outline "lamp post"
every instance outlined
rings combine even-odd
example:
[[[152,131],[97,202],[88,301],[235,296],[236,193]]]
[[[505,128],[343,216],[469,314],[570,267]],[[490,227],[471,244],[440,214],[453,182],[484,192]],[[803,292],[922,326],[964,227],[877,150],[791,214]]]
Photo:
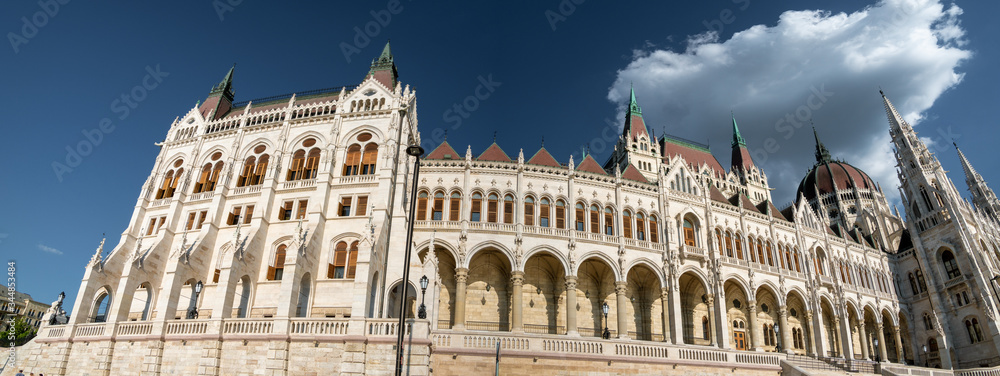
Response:
[[[422,294],[421,299],[421,303],[418,310],[418,318],[422,319],[426,319],[426,308],[424,302],[425,298],[425,294],[429,281],[426,275],[425,275],[420,278],[421,294]]]
[[[198,281],[194,287],[194,294],[192,303],[189,308],[187,314],[187,319],[197,319],[198,317],[197,303],[201,292],[203,287],[203,281]]]
[[[923,345],[922,348],[924,354],[925,362],[925,368],[929,368],[928,349],[927,345]]]
[[[418,145],[412,145],[406,148],[406,153],[410,156],[414,157],[414,171],[412,183],[413,187],[412,191],[408,216],[408,224],[404,257],[403,264],[403,273],[401,285],[402,290],[400,304],[398,334],[396,348],[396,360],[395,375],[402,376],[403,353],[402,348],[405,329],[406,306],[408,285],[410,256],[412,249],[412,240],[415,217],[416,203],[417,198],[420,156],[424,154],[424,149]]]
[[[879,340],[876,338],[872,340],[875,348],[875,358],[876,362],[880,362],[881,361],[880,356],[881,350],[880,352],[879,345]]]
[[[775,352],[781,352],[780,335],[778,326],[773,326],[773,330],[775,334],[775,341],[776,345]]]
[[[609,307],[608,305],[605,301],[602,306],[602,310],[604,315],[604,319],[605,325],[604,330],[601,336],[605,339],[609,339],[610,337],[610,332],[608,328],[608,318]]]

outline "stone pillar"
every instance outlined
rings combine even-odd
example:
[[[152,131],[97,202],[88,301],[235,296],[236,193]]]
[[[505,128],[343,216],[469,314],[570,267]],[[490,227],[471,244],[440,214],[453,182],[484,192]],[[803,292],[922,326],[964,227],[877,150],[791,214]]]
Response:
[[[887,362],[887,353],[884,335],[882,323],[877,321],[876,328],[879,342],[878,345],[878,349],[880,357],[880,362]]]
[[[847,358],[847,354],[852,352],[849,341],[844,341],[843,330],[841,326],[841,321],[839,316],[834,316],[834,324],[836,331],[836,342],[841,346],[837,346],[838,357],[839,356],[846,359]]]
[[[813,322],[813,313],[810,309],[805,312],[805,324],[804,329],[806,330],[806,334],[808,338],[807,343],[807,355],[814,356],[816,355],[815,340],[815,335],[816,331]]]
[[[867,360],[871,360],[869,354],[870,353],[868,349],[867,340],[868,339],[865,324],[866,323],[862,322],[858,326],[859,336],[861,339],[862,359]]]
[[[758,326],[757,315],[757,303],[754,299],[747,302],[748,306],[748,316],[749,322],[748,324],[750,328],[749,332],[751,337],[751,349],[754,351],[763,351],[760,341],[762,337],[762,329]]]
[[[670,333],[670,327],[669,314],[668,314],[670,306],[669,295],[669,289],[664,287],[665,288],[661,288],[661,295],[662,317],[662,323],[664,342],[668,343],[672,343]]]
[[[788,327],[788,312],[786,306],[779,306],[779,328],[781,339],[781,345],[784,352],[789,354],[793,353],[793,345],[790,331]]]
[[[522,307],[522,303],[523,299],[522,294],[522,288],[524,277],[524,271],[513,271],[511,279],[512,287],[512,321],[511,332],[520,333],[524,332],[523,326]]]
[[[623,281],[617,281],[615,284],[615,289],[617,297],[617,305],[618,338],[623,339],[628,339],[628,313],[627,308],[628,300],[626,296],[627,288],[627,282]]]
[[[905,359],[903,351],[903,345],[901,341],[901,334],[898,326],[893,328],[895,343],[896,343],[897,361],[901,364],[905,364]]]
[[[456,298],[454,310],[455,316],[453,328],[457,330],[465,330],[466,283],[468,276],[468,268],[456,268]]]
[[[715,305],[714,294],[706,294],[709,313],[708,315],[709,319],[709,332],[711,336],[710,339],[710,346],[717,346],[716,336],[714,331],[716,327],[715,316]]]
[[[565,303],[567,335],[570,336],[580,336],[577,325],[577,280],[576,276],[565,276],[566,296]]]

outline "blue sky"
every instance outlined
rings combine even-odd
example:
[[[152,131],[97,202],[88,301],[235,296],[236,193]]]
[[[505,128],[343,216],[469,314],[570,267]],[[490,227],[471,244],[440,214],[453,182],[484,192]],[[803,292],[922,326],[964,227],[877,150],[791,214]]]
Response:
[[[8,1],[0,5],[0,28],[7,43],[0,46],[0,101],[4,106],[5,135],[0,140],[4,174],[0,187],[5,216],[0,217],[0,254],[17,262],[17,288],[46,303],[65,290],[72,303],[85,267],[105,232],[111,249],[126,225],[169,124],[205,97],[235,61],[236,101],[358,83],[389,37],[402,82],[418,89],[420,127],[427,141],[435,129],[448,129],[448,141],[462,152],[469,144],[478,155],[494,138],[513,157],[521,147],[529,157],[545,137],[545,145],[562,163],[587,144],[601,163],[610,152],[601,132],[610,125],[621,126],[621,110],[629,84],[633,82],[648,125],[654,130],[709,143],[723,165],[729,165],[729,117],[732,110],[751,149],[760,151],[758,161],[768,174],[779,206],[792,200],[796,185],[813,161],[811,132],[776,123],[809,103],[810,93],[827,92],[829,99],[807,112],[833,155],[867,170],[891,196],[897,196],[884,114],[877,90],[880,85],[920,133],[930,141],[961,191],[966,186],[950,140],[954,137],[987,181],[1000,181],[1000,170],[989,157],[996,134],[991,106],[998,101],[998,25],[991,17],[1000,7],[996,2],[911,0],[861,1],[784,1],[732,0],[632,3],[587,1],[479,2],[371,2],[301,3],[228,0],[168,3],[51,1]],[[473,94],[482,77],[500,85],[458,124],[447,111]],[[76,148],[83,142],[94,146],[78,159],[67,162],[67,147]],[[779,150],[763,151],[766,139],[774,138]],[[121,95],[137,95],[128,105]],[[54,172],[53,162],[68,167]]]

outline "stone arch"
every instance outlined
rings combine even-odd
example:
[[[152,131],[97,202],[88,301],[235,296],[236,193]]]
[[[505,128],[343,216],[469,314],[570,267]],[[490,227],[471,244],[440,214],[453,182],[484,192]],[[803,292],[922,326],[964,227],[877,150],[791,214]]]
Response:
[[[646,262],[640,262],[627,269],[626,276],[626,298],[631,304],[626,305],[626,312],[628,316],[627,327],[629,338],[650,341],[648,340],[662,341],[664,331],[663,324],[663,304],[661,297],[663,282],[655,267]]]
[[[298,292],[296,300],[296,311],[293,317],[309,317],[311,302],[312,304],[311,294],[313,287],[313,281],[309,272],[305,272],[298,282]]]
[[[697,269],[684,271],[678,279],[681,301],[681,311],[683,331],[683,343],[690,344],[706,345],[714,343],[714,331],[710,326],[711,318],[714,314],[708,304],[709,285]]]
[[[458,258],[458,251],[455,246],[448,242],[440,239],[435,239],[434,244],[434,249],[439,260],[440,260],[442,253],[448,253],[452,259],[457,260]],[[415,248],[419,250],[418,255],[422,264],[427,262],[426,258],[431,245],[430,238],[415,245]]]
[[[511,275],[513,268],[513,261],[507,252],[495,247],[490,246],[479,248],[470,254],[466,295],[466,304],[476,308],[467,310],[466,327],[471,330],[508,331],[510,327],[511,301]]]
[[[621,270],[618,267],[618,263],[605,253],[598,251],[590,251],[580,255],[576,270],[574,270],[574,274],[578,275],[581,267],[586,260],[591,259],[598,259],[607,264],[614,274],[615,281],[623,281]]]
[[[127,310],[128,317],[127,318],[128,321],[145,321],[150,319],[151,308],[154,301],[154,290],[149,282],[145,281],[138,284],[134,292],[131,297],[131,301]]]
[[[284,152],[292,152],[300,148],[310,149],[314,147],[318,147],[322,150],[323,149],[320,145],[327,145],[327,138],[320,133],[312,130],[308,130],[296,135],[288,141],[287,145],[288,149]],[[305,147],[301,145],[304,140],[311,137],[316,139],[316,144],[309,147]]]
[[[775,300],[775,304],[779,305],[784,305],[784,296],[782,296],[777,292],[781,290],[774,282],[766,279],[763,279],[759,284],[756,291],[753,293],[756,295],[761,293],[761,291],[766,291],[770,292],[773,296]]]
[[[383,140],[386,140],[385,136],[381,130],[374,126],[365,124],[353,128],[344,133],[339,142],[339,146],[345,148],[349,145],[355,142],[357,135],[367,131],[373,135],[372,139],[366,142],[378,142],[381,146]]]
[[[243,147],[239,150],[237,155],[238,159],[237,162],[241,162],[250,156],[257,154],[252,152],[257,146],[264,145],[265,149],[264,154],[273,154],[277,149],[272,140],[264,137],[259,137],[247,142],[245,142]]]
[[[495,240],[488,240],[477,244],[469,249],[469,250],[462,266],[471,269],[471,260],[480,252],[496,251],[504,255],[509,264],[508,265],[511,270],[516,270],[516,266],[514,263],[514,257],[511,251],[507,247],[507,246],[500,242]]]
[[[211,156],[216,152],[222,153],[222,157],[217,161],[223,161],[224,163],[229,151],[222,145],[215,145],[204,151],[199,154],[199,162],[194,166],[196,167],[200,166],[206,163],[213,163],[213,166],[216,161],[211,160]]]
[[[633,260],[628,264],[626,265],[625,270],[623,273],[627,278],[629,272],[636,267],[644,266],[649,268],[651,272],[653,272],[661,288],[666,286],[666,282],[661,268],[652,260],[646,257],[640,257]]]
[[[804,355],[808,353],[809,349],[809,344],[813,335],[813,324],[806,319],[806,313],[809,309],[808,303],[805,297],[806,295],[800,290],[790,290],[785,297],[785,304],[787,311],[787,325],[788,337],[790,337],[791,343],[783,345],[787,348],[800,355]]]
[[[113,289],[108,285],[104,285],[96,291],[90,305],[90,312],[88,316],[88,322],[106,322],[111,311],[112,302],[114,295]]]
[[[779,341],[782,346],[786,346],[785,342],[780,340],[780,333],[775,333],[775,329],[780,327],[780,316],[779,318],[780,307],[784,305],[783,300],[771,283],[765,282],[760,285],[755,293],[755,298],[757,306],[756,315],[755,319],[761,331],[762,339],[760,343],[765,351],[776,351]]]
[[[617,322],[618,313],[616,308],[617,302],[615,288],[615,282],[619,281],[618,274],[614,267],[614,263],[609,262],[606,257],[583,257],[575,273],[577,277],[578,308],[578,330],[582,336],[589,336],[600,337],[604,327],[610,328],[614,337],[617,330],[614,325],[608,324]],[[602,310],[604,303],[609,306],[606,322]]]
[[[232,298],[232,309],[228,316],[223,316],[223,318],[231,317],[234,318],[244,318],[249,317],[249,313],[253,299],[253,280],[247,275],[243,275],[237,282],[233,290]]]
[[[561,301],[565,302],[566,292],[566,265],[554,250],[543,247],[536,247],[525,259],[523,267],[523,283],[521,292],[522,316],[523,327],[526,333],[545,334],[564,334],[566,330],[565,304],[560,305]]]
[[[820,309],[818,313],[820,316],[820,321],[824,330],[822,338],[824,338],[823,348],[828,352],[821,355],[834,356],[843,356],[843,348],[841,345],[842,338],[838,335],[839,329],[837,324],[839,321],[839,313],[834,307],[833,301],[827,294],[821,294],[819,298],[819,305]]]
[[[386,297],[386,317],[391,318],[399,318],[400,314],[401,300],[403,292],[401,288],[403,284],[401,278],[395,281],[391,284],[392,288],[388,290],[389,292]],[[414,285],[408,281],[406,284],[406,308],[405,310],[407,319],[416,317],[415,304],[417,298],[416,289]]]
[[[455,309],[458,304],[466,304],[465,301],[460,302],[456,300],[457,285],[456,270],[459,266],[457,252],[448,251],[442,252],[438,249],[439,242],[435,241],[435,249],[437,253],[438,265],[437,270],[438,292],[437,311],[438,329],[447,329],[452,327],[456,324]],[[433,306],[433,303],[428,303],[429,307]],[[429,249],[429,240],[427,246]]]
[[[553,247],[548,245],[540,245],[532,248],[526,252],[523,257],[525,261],[538,254],[548,254],[550,255],[559,261],[565,275],[569,275],[571,272],[569,265],[569,261],[565,258],[564,254]]]
[[[730,342],[729,344],[731,348],[742,351],[751,350],[753,347],[752,341],[753,329],[750,325],[750,316],[749,309],[751,300],[748,295],[749,287],[736,275],[727,276],[723,285],[723,289],[726,298],[724,304],[727,314],[728,322],[722,323],[729,333]]]

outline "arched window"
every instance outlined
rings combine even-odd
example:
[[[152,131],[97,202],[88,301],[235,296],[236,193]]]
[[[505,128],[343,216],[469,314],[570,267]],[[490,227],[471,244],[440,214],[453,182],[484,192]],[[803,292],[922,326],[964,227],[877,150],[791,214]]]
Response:
[[[801,273],[800,260],[800,254],[797,248],[795,248],[793,253],[793,257],[795,266],[795,271]]]
[[[654,243],[659,243],[659,231],[657,219],[656,215],[649,215],[649,222],[650,240]]]
[[[361,159],[361,146],[358,144],[353,144],[348,147],[342,174],[344,176],[350,176],[359,174],[359,170]]]
[[[172,169],[168,170],[164,176],[161,188],[157,191],[156,199],[168,198],[172,197],[182,176],[184,171],[181,167],[183,164],[183,160],[177,160],[174,164]]]
[[[586,231],[585,228],[586,214],[584,205],[582,203],[578,203],[575,207],[575,226],[577,231]]]
[[[731,257],[735,256],[734,255],[733,248],[733,244],[732,233],[728,231],[725,234],[725,241],[724,239],[725,244],[726,256]]]
[[[107,321],[107,315],[110,309],[112,297],[106,290],[102,290],[94,301],[93,312],[91,319],[91,322],[100,323]]]
[[[199,193],[204,192],[209,190],[207,188],[209,184],[210,179],[212,172],[212,163],[206,163],[203,167],[198,181],[195,185],[192,193]]]
[[[497,223],[498,219],[499,196],[491,193],[488,197],[487,210],[487,222],[493,223]]]
[[[460,221],[461,195],[457,192],[452,193],[449,205],[449,221]]]
[[[362,165],[361,174],[365,175],[374,174],[376,166],[378,154],[378,144],[374,143],[368,143],[364,148],[364,152],[363,157],[361,161]]]
[[[974,331],[972,323],[969,319],[964,321],[970,343],[975,343],[977,342]]]
[[[934,207],[933,207],[930,199],[926,191],[925,187],[921,186],[920,185],[919,190],[921,195],[924,201],[925,205],[925,206],[929,212],[934,210]]]
[[[766,254],[769,266],[775,266],[772,255],[772,253],[773,255],[771,242],[768,241],[766,244]]]
[[[529,226],[535,226],[534,220],[535,216],[534,211],[534,200],[530,195],[524,199],[524,225]]]
[[[792,255],[790,250],[787,244],[784,248],[784,252],[786,261],[786,266],[788,270],[793,270],[792,267]]]
[[[444,198],[444,192],[436,192],[434,198],[433,206],[432,211],[432,220],[439,221],[443,220]]]
[[[346,242],[341,241],[336,244],[333,258],[331,263],[328,264],[328,278],[345,278],[346,266],[348,255],[348,248]]]
[[[913,273],[908,273],[908,277],[911,288],[913,295],[915,295],[919,294],[919,291],[917,283]]]
[[[708,341],[710,333],[709,324],[709,320],[707,316],[703,316],[702,322],[703,336],[704,339]]]
[[[475,222],[481,222],[482,202],[483,196],[477,192],[472,195],[470,214],[470,221]]]
[[[623,210],[623,233],[622,235],[626,238],[632,238],[632,216],[629,210]]]
[[[304,171],[306,154],[305,150],[300,149],[293,153],[291,161],[288,169],[286,175],[286,181],[291,181],[298,180],[301,178]]]
[[[267,280],[273,280],[271,281],[281,280],[283,275],[283,271],[285,262],[286,252],[286,245],[283,244],[278,246],[277,250],[275,251],[272,265],[268,266]]]
[[[646,224],[645,222],[645,218],[642,213],[636,213],[636,227],[635,231],[636,235],[636,239],[641,240],[646,240],[646,233],[645,228]]]
[[[976,342],[980,342],[984,340],[982,330],[977,318],[974,318],[970,321],[972,321],[972,326],[975,334],[976,340]]]
[[[756,255],[755,246],[754,248],[755,241],[753,237],[749,236],[747,239],[747,249],[748,259],[753,262],[759,262]]]
[[[921,270],[917,270],[915,273],[916,278],[918,286],[920,290],[920,292],[923,292],[927,289],[925,281]]]
[[[257,160],[254,170],[250,179],[249,185],[257,185],[262,183],[266,175],[267,165],[270,157],[266,154],[260,156]]]
[[[685,219],[683,222],[684,234],[684,239],[685,245],[694,247],[696,246],[695,235],[695,229],[693,223],[689,220]]]
[[[418,194],[417,205],[416,220],[425,220],[427,211],[428,201],[428,196],[427,192],[421,192]]]
[[[738,233],[734,235],[734,246],[736,253],[736,257],[739,259],[744,259],[744,253],[742,240],[742,236]]]
[[[597,205],[592,205],[590,208],[590,231],[593,233],[600,233],[599,219],[600,215],[599,216],[600,210]]]
[[[513,196],[508,194],[504,198],[504,211],[503,215],[504,223],[510,224],[514,224],[514,201]]]
[[[942,254],[941,259],[946,271],[946,274],[949,280],[961,276],[961,272],[958,266],[957,261],[951,251],[946,250]]]
[[[550,227],[550,211],[551,209],[550,202],[547,198],[543,198],[540,200],[539,221],[539,225],[542,227]]]
[[[558,200],[556,203],[556,215],[555,213],[556,221],[556,228],[562,229],[566,229],[566,210],[564,201]]]
[[[251,182],[254,175],[254,170],[256,163],[256,156],[249,156],[245,161],[239,177],[237,181],[237,187],[241,187],[251,185]]]
[[[765,249],[763,245],[762,240],[758,238],[756,245],[758,256],[758,262],[763,265],[766,259],[773,267],[773,262],[769,261],[771,260],[769,246],[766,250],[769,253],[765,256]]]
[[[320,153],[320,148],[312,148],[308,153],[306,158],[304,170],[300,179],[312,179],[316,178],[318,172]]]
[[[722,233],[720,229],[716,229],[716,247],[718,248],[720,256],[725,256],[722,234]]]
[[[614,235],[614,215],[612,207],[606,207],[604,211],[605,212],[604,219],[604,225],[605,231],[603,232],[607,235]]]

